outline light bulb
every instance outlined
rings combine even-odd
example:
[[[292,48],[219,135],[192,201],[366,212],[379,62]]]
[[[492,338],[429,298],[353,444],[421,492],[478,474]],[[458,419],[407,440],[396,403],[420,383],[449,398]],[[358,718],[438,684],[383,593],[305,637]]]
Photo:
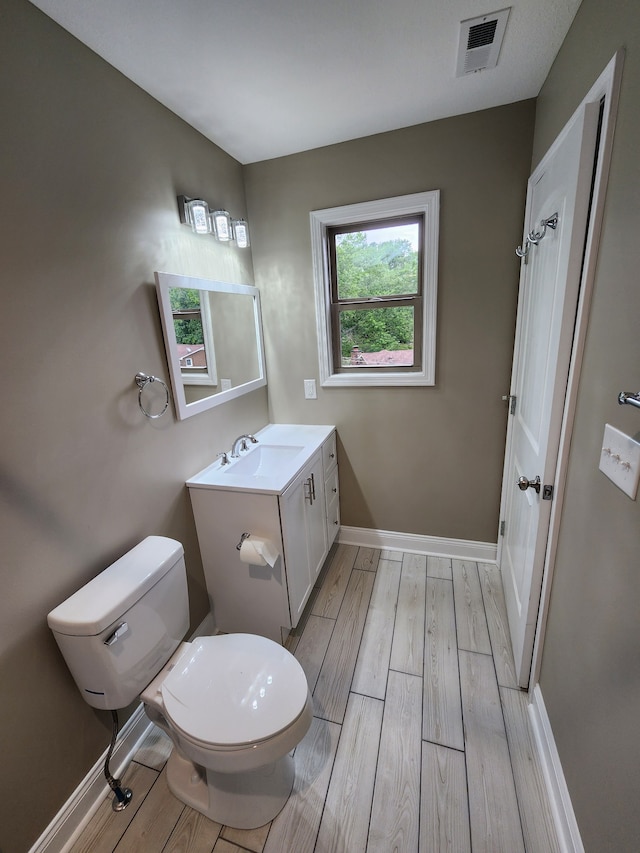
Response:
[[[188,213],[188,219],[193,231],[198,234],[204,234],[211,233],[211,223],[209,214],[209,210],[207,202],[199,199],[193,199],[186,202],[185,207]]]
[[[242,219],[232,221],[236,244],[240,248],[245,248],[249,247],[250,243],[248,225],[246,221]]]
[[[230,214],[225,210],[217,210],[212,213],[212,215],[215,231],[215,235],[218,240],[222,242],[229,242],[231,239],[231,223]]]

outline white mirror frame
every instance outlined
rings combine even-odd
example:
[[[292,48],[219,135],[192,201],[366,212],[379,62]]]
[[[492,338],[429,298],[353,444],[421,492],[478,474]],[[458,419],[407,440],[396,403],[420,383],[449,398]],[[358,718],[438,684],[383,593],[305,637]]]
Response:
[[[156,271],[155,275],[164,340],[178,418],[183,420],[267,385],[266,377],[259,290],[255,286],[227,283],[211,280]],[[170,289],[178,287],[212,292],[233,293],[253,296],[256,343],[258,362],[258,377],[253,380],[190,403],[186,399],[183,379],[178,352],[169,293]]]

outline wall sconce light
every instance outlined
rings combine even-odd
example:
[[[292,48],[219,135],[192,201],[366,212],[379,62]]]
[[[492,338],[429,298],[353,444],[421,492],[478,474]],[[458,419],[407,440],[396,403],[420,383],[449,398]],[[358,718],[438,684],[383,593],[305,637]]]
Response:
[[[244,219],[232,220],[228,211],[220,209],[211,211],[207,202],[201,199],[194,199],[181,195],[177,197],[180,220],[181,223],[190,226],[195,234],[213,234],[218,241],[228,243],[235,242],[239,248],[246,248],[250,245],[248,225]]]

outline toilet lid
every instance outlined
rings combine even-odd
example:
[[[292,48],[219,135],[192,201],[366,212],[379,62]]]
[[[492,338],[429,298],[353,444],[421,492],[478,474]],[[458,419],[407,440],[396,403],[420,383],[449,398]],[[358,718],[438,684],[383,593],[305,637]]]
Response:
[[[283,647],[264,637],[247,634],[232,634],[198,638],[193,641],[164,680],[161,690],[165,709],[172,722],[190,739],[208,744],[239,745],[269,738],[290,725],[304,709],[308,694],[306,677],[298,661]]]

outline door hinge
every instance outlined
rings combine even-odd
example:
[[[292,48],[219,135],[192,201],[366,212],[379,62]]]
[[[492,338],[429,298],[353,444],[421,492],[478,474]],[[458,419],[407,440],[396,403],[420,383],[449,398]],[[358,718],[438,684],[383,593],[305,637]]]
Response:
[[[502,398],[503,401],[509,401],[509,412],[511,415],[515,414],[517,398],[515,395],[503,395]]]
[[[554,486],[546,483],[543,487],[543,500],[553,500]]]
[[[500,524],[500,536],[504,536],[505,535],[506,521],[501,519]]]

